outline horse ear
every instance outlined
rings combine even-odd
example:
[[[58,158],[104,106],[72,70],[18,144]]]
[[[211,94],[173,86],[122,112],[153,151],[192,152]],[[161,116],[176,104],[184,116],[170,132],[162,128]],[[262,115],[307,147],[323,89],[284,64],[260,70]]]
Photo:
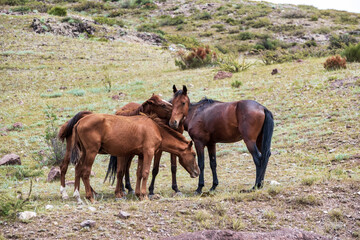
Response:
[[[173,88],[173,92],[176,93],[177,91],[177,89],[174,83]]]
[[[187,88],[184,84],[183,87],[183,95],[187,95]]]
[[[150,105],[154,103],[154,101],[150,99],[145,102],[149,104],[150,104]]]

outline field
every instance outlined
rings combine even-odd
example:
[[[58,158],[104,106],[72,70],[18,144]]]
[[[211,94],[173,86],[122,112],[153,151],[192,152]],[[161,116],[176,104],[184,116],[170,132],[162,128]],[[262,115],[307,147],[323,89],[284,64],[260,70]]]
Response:
[[[326,72],[323,66],[326,58],[306,58],[301,61],[292,61],[280,64],[265,65],[256,57],[248,59],[254,64],[245,71],[234,74],[232,78],[212,80],[218,70],[215,66],[182,71],[174,65],[174,55],[165,48],[125,41],[100,41],[47,34],[37,34],[29,27],[35,15],[0,15],[0,135],[0,155],[15,153],[21,156],[22,166],[0,166],[0,208],[10,201],[26,197],[30,189],[30,178],[33,182],[30,200],[22,209],[36,212],[38,217],[25,221],[7,216],[0,216],[0,239],[79,239],[128,238],[157,239],[207,229],[229,229],[237,231],[265,232],[283,228],[296,228],[317,233],[331,238],[360,239],[360,114],[360,63],[347,63],[347,69]],[[52,123],[58,127],[78,112],[84,110],[113,114],[115,110],[129,102],[142,102],[150,97],[152,93],[161,94],[164,99],[172,98],[172,84],[188,86],[190,100],[196,102],[206,97],[222,101],[249,99],[255,100],[267,107],[274,114],[275,124],[271,156],[265,178],[265,185],[263,189],[248,193],[240,193],[253,187],[255,179],[255,165],[243,142],[228,144],[217,144],[217,150],[219,185],[215,192],[207,192],[213,183],[207,155],[205,159],[205,193],[200,196],[194,194],[198,179],[191,179],[185,170],[179,165],[177,175],[179,188],[185,196],[174,196],[171,187],[170,154],[164,154],[155,188],[158,197],[153,200],[137,201],[132,195],[121,201],[115,201],[113,185],[103,183],[109,156],[97,155],[93,169],[96,175],[89,180],[99,195],[95,204],[78,205],[73,198],[65,201],[61,199],[59,182],[46,183],[49,167],[46,163],[50,150],[45,140],[46,130]],[[88,219],[96,221],[95,228],[81,228],[79,223]],[[121,219],[117,215],[122,210],[131,213],[130,219]],[[135,186],[136,161],[131,167],[132,185]],[[74,180],[74,167],[70,166],[66,180]],[[230,86],[235,80],[242,83],[238,89]],[[72,188],[71,184],[66,190],[71,197]],[[279,74],[271,75],[274,68],[279,70]],[[81,197],[85,196],[84,188],[81,184]],[[54,205],[53,209],[45,209],[46,205]]]

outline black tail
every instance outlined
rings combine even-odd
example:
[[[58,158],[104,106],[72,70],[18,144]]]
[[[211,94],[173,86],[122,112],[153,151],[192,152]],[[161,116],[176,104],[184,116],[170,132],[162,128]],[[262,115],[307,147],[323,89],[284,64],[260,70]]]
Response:
[[[110,181],[112,186],[113,185],[115,180],[115,177],[117,173],[117,157],[115,156],[111,156],[110,159],[107,172],[104,180],[104,183],[107,179],[109,175],[109,183]]]
[[[265,115],[265,120],[263,126],[263,135],[261,149],[261,164],[262,164],[260,176],[261,181],[263,181],[265,173],[269,158],[271,155],[271,150],[270,152],[271,145],[271,141],[273,133],[274,127],[274,122],[272,113],[267,109],[265,107],[264,111]]]
[[[58,134],[58,138],[62,141],[72,135],[72,131],[74,126],[79,120],[87,115],[92,114],[92,112],[88,111],[82,111],[78,113],[66,123],[63,125],[62,126]]]
[[[80,153],[80,143],[79,138],[77,134],[76,128],[73,129],[72,138],[72,143],[71,152],[70,161],[71,163],[76,165],[78,163],[80,156],[79,151]],[[85,154],[84,152],[81,154]]]

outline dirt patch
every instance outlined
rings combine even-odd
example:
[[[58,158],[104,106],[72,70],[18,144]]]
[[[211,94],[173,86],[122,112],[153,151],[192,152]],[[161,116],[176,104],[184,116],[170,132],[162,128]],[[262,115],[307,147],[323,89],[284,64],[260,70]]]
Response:
[[[360,77],[351,77],[349,78],[341,79],[337,79],[331,82],[331,89],[335,89],[344,87],[345,88],[351,87],[360,84]]]
[[[294,239],[299,240],[313,240],[330,239],[310,232],[308,232],[295,229],[282,229],[276,231],[263,233],[255,232],[238,232],[227,230],[221,230],[203,231],[192,233],[183,234],[175,237],[167,238],[165,239],[172,240],[191,240],[195,239],[200,240],[224,239],[231,240],[259,240],[267,239],[290,240]]]

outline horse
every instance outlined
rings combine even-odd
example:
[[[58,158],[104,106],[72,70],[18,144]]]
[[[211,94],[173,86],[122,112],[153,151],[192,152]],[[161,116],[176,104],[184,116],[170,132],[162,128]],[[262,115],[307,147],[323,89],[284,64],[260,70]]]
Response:
[[[152,175],[151,183],[148,189],[149,191],[149,195],[150,197],[154,195],[154,190],[155,180],[157,175],[159,171],[160,159],[162,155],[162,154],[161,150],[159,152],[155,154]],[[171,154],[171,162],[172,184],[172,188],[175,192],[177,194],[181,194],[180,190],[178,189],[176,177],[177,168],[176,157],[174,154]],[[115,177],[117,169],[117,161],[116,157],[112,156],[110,159],[106,176],[104,181],[106,181],[107,177],[110,176],[110,179],[115,179]],[[133,156],[130,156],[128,160],[127,170],[126,171],[125,176],[129,176],[129,170]],[[130,193],[132,189],[129,180],[129,178],[125,177],[126,181],[126,185],[125,186],[128,190],[129,194]],[[181,122],[176,130],[180,133],[182,134],[184,130],[182,122]],[[123,110],[123,108],[116,113],[118,115],[123,115],[123,112],[128,110],[127,109]],[[183,86],[183,90],[182,90],[186,95],[187,91],[187,90],[186,86]],[[169,121],[170,117],[166,118],[165,118],[167,123]],[[170,100],[170,104],[171,102],[173,100]],[[176,91],[174,91],[175,95]]]
[[[182,123],[184,128],[189,134],[195,145],[200,173],[198,186],[196,193],[201,194],[204,183],[204,148],[207,147],[209,155],[211,168],[213,177],[213,184],[209,191],[214,191],[218,185],[218,181],[216,169],[217,165],[216,158],[216,143],[231,143],[244,140],[247,148],[251,154],[256,167],[256,180],[252,190],[262,188],[265,174],[269,158],[271,154],[270,149],[274,126],[273,114],[265,107],[255,101],[249,100],[245,100],[229,102],[222,102],[209,99],[204,99],[196,103],[191,103],[186,91],[182,90],[177,90],[175,85],[173,86],[174,96],[172,101],[173,107],[172,114],[168,124],[176,130]]]
[[[143,155],[142,159],[138,162],[136,188],[134,193],[141,199],[147,198],[146,191],[146,185],[152,159],[155,153],[159,149],[172,153],[179,156],[180,162],[192,178],[198,177],[200,171],[196,162],[196,154],[192,147],[192,141],[187,141],[184,136],[163,123],[156,118],[150,118],[147,116],[141,115],[124,117],[106,114],[91,114],[80,119],[73,129],[72,142],[71,162],[76,164],[75,171],[75,187],[74,196],[81,201],[79,191],[80,177],[85,185],[86,197],[90,202],[94,202],[93,193],[90,185],[89,178],[93,163],[97,154],[109,154],[123,157],[118,159],[117,183],[115,192],[116,198],[120,198],[124,195],[121,189],[122,179],[127,163],[124,159],[128,156],[133,155]]]
[[[115,115],[124,115],[126,116],[137,115],[142,112],[148,114],[154,114],[163,119],[169,119],[171,115],[172,105],[166,101],[162,99],[157,95],[153,94],[152,97],[147,100],[141,104],[131,102],[127,104],[117,111]],[[68,167],[70,161],[70,157],[72,142],[72,131],[75,124],[82,118],[93,113],[88,111],[82,111],[75,115],[74,117],[64,124],[61,127],[58,134],[58,138],[62,141],[66,141],[66,151],[65,156],[60,166],[61,172],[61,181],[60,192],[63,199],[68,199],[65,182],[65,177]],[[125,175],[127,186],[130,192],[132,190],[128,174]],[[92,188],[93,193],[97,193],[93,190]]]

